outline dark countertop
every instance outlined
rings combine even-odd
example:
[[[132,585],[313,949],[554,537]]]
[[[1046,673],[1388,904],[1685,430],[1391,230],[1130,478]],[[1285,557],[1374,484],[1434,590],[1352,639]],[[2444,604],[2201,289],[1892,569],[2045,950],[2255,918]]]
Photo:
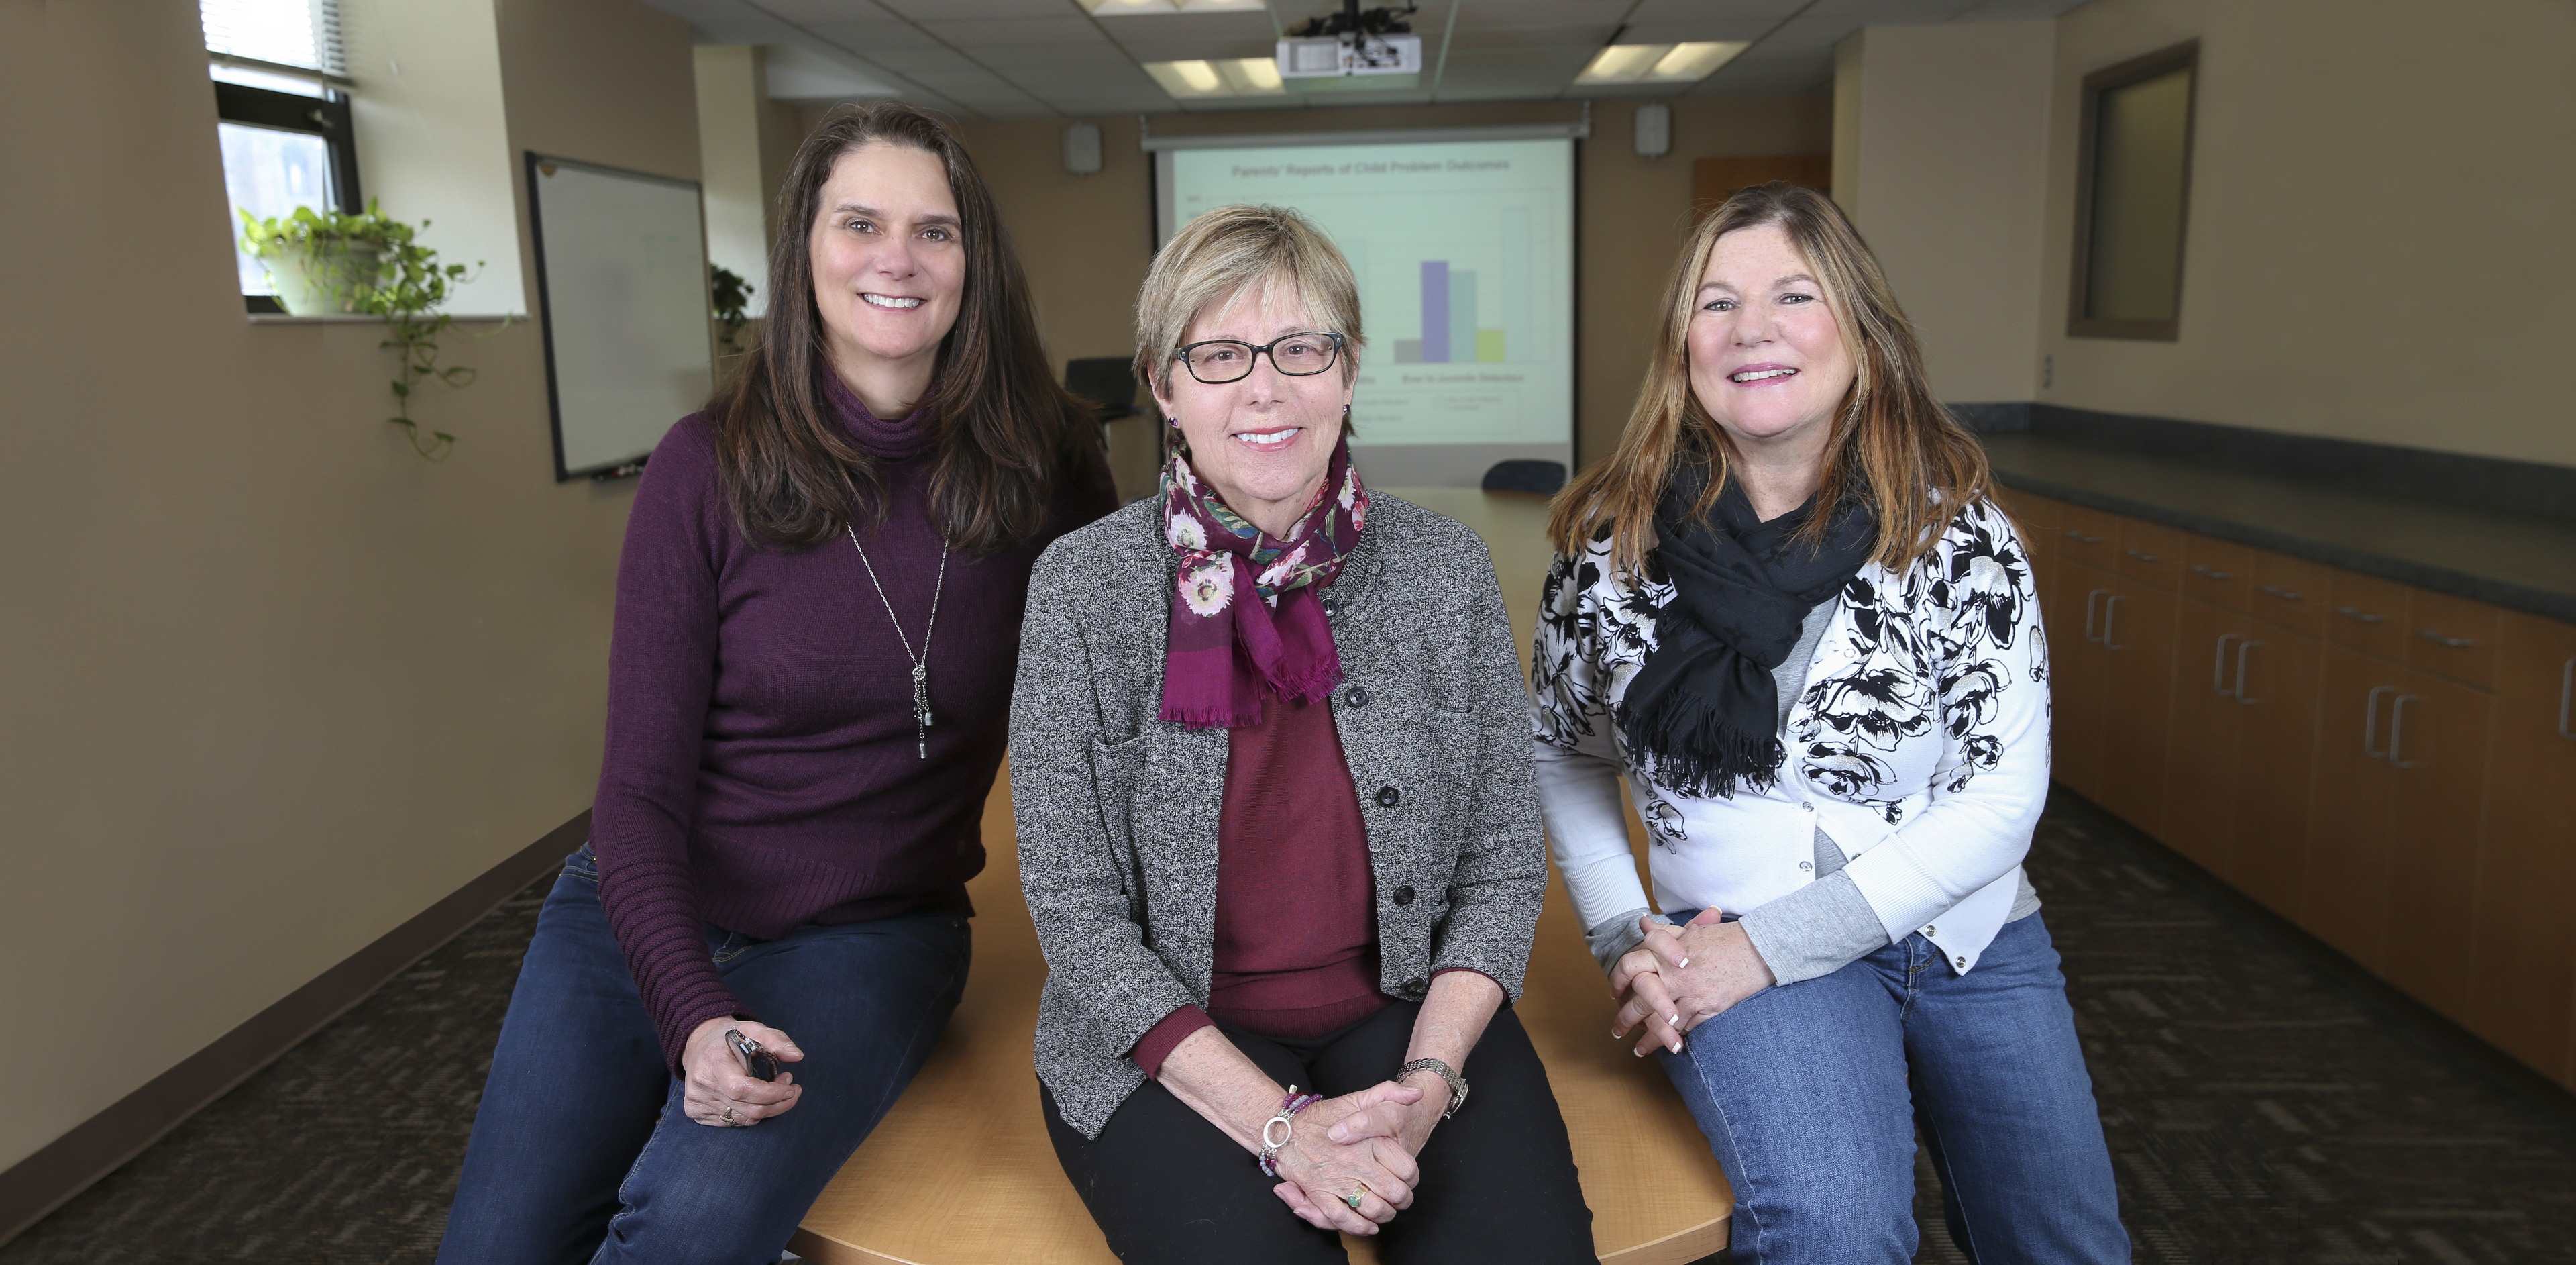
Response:
[[[2315,479],[2253,473],[2026,433],[1981,434],[1998,479],[2009,487],[2557,620],[2576,623],[2576,519],[2494,510],[2362,490]]]

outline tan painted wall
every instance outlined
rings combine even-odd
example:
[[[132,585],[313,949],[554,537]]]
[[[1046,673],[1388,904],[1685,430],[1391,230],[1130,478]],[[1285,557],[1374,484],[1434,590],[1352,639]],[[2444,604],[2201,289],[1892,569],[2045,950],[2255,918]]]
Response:
[[[1865,235],[1920,337],[1933,387],[1949,401],[2018,401],[2032,398],[2039,378],[2040,257],[2055,24],[2035,21],[1870,28],[1837,48],[1837,134],[1851,143],[1837,150],[1837,197]],[[1848,161],[1854,175],[1847,193],[1841,168]]]
[[[2042,267],[2040,353],[2054,358],[2054,381],[2037,398],[2072,405],[2576,466],[2576,160],[2576,8],[2562,0],[2468,0],[2431,9],[2397,0],[2096,0],[2058,20]],[[2085,73],[2196,36],[2203,46],[2178,342],[2157,343],[2065,338],[2080,81]]]
[[[422,464],[382,422],[390,364],[372,325],[250,325],[235,291],[212,104],[191,0],[109,5],[0,0],[0,117],[46,123],[0,129],[0,267],[13,301],[1,306],[0,555],[0,821],[0,957],[10,961],[0,1007],[54,1037],[0,1043],[0,1080],[43,1087],[0,1117],[0,1166],[18,1161],[585,807],[596,775],[614,565],[629,489],[553,482],[540,341],[526,322],[451,353],[483,374],[466,392],[431,394],[418,414],[465,437],[452,461]],[[688,27],[633,0],[500,0],[497,16],[511,144],[691,178],[697,162]]]
[[[1644,368],[1656,301],[1689,222],[1691,160],[1700,156],[1823,152],[1829,145],[1832,113],[1828,97],[1680,98],[1673,101],[1674,150],[1657,161],[1637,157],[1630,142],[1633,104],[1603,102],[1594,111],[1595,139],[1581,144],[1578,163],[1578,447],[1586,463],[1608,454],[1623,426]],[[1060,135],[1071,119],[964,123],[962,131],[992,187],[1028,269],[1052,358],[1133,354],[1133,301],[1150,259],[1152,226],[1147,156],[1140,151],[1134,117],[1102,118],[1104,170],[1081,178],[1063,171]],[[1154,117],[1157,135],[1488,125],[1572,120],[1581,108],[1576,102],[1540,102],[1437,107],[1226,112]]]

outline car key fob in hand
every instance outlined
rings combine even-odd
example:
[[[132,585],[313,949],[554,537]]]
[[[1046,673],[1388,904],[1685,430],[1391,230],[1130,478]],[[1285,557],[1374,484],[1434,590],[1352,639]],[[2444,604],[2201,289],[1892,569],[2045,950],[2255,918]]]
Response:
[[[745,1075],[763,1082],[774,1081],[778,1073],[776,1060],[756,1041],[743,1035],[738,1029],[727,1029],[725,1036],[741,1061]]]

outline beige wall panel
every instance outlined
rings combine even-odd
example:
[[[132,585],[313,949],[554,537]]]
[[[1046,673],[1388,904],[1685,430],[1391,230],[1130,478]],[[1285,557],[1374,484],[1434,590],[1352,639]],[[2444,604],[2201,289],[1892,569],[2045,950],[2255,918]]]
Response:
[[[464,439],[449,462],[423,464],[384,423],[392,364],[370,324],[249,324],[236,294],[215,128],[195,6],[186,0],[107,6],[0,0],[0,116],[49,124],[0,130],[0,248],[14,301],[0,311],[0,379],[11,386],[0,434],[0,687],[7,723],[0,726],[0,954],[13,963],[0,1003],[53,1037],[0,1044],[0,1078],[43,1087],[0,1120],[0,1166],[21,1159],[580,811],[596,777],[615,558],[632,485],[554,484],[540,341],[528,322],[449,351],[483,376],[462,393],[432,387],[415,415]],[[617,165],[694,178],[696,155],[687,27],[629,0],[509,1],[498,16],[514,140]]]
[[[2040,257],[2054,30],[2051,21],[1874,27],[1842,46],[1857,49],[1867,89],[1859,97],[1855,163],[1866,170],[1864,193],[1837,196],[1863,230],[1920,337],[1933,387],[1947,401],[2030,400],[2038,381]],[[1838,107],[1837,132],[1846,127]]]
[[[2096,0],[2059,19],[2049,159],[2040,352],[2055,359],[2054,381],[2037,398],[2059,404],[2562,464],[2576,464],[2567,402],[2576,392],[2576,257],[2576,77],[2576,7],[2559,0],[2481,0],[2429,10],[2394,0],[2277,0],[2255,5],[2193,0]],[[2194,37],[2203,42],[2178,342],[2066,338],[2080,79],[2088,72]]]

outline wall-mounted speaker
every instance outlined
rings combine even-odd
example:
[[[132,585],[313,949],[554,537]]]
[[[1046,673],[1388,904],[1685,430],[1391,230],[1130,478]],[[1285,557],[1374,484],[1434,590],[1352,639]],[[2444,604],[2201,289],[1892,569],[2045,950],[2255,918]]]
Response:
[[[1098,125],[1087,123],[1075,123],[1065,130],[1063,142],[1063,155],[1065,167],[1069,173],[1081,176],[1099,173],[1103,165],[1102,132]]]
[[[1636,154],[1649,159],[1659,158],[1670,151],[1672,143],[1670,107],[1664,103],[1653,102],[1639,106],[1635,113],[1634,130],[1634,146]]]

